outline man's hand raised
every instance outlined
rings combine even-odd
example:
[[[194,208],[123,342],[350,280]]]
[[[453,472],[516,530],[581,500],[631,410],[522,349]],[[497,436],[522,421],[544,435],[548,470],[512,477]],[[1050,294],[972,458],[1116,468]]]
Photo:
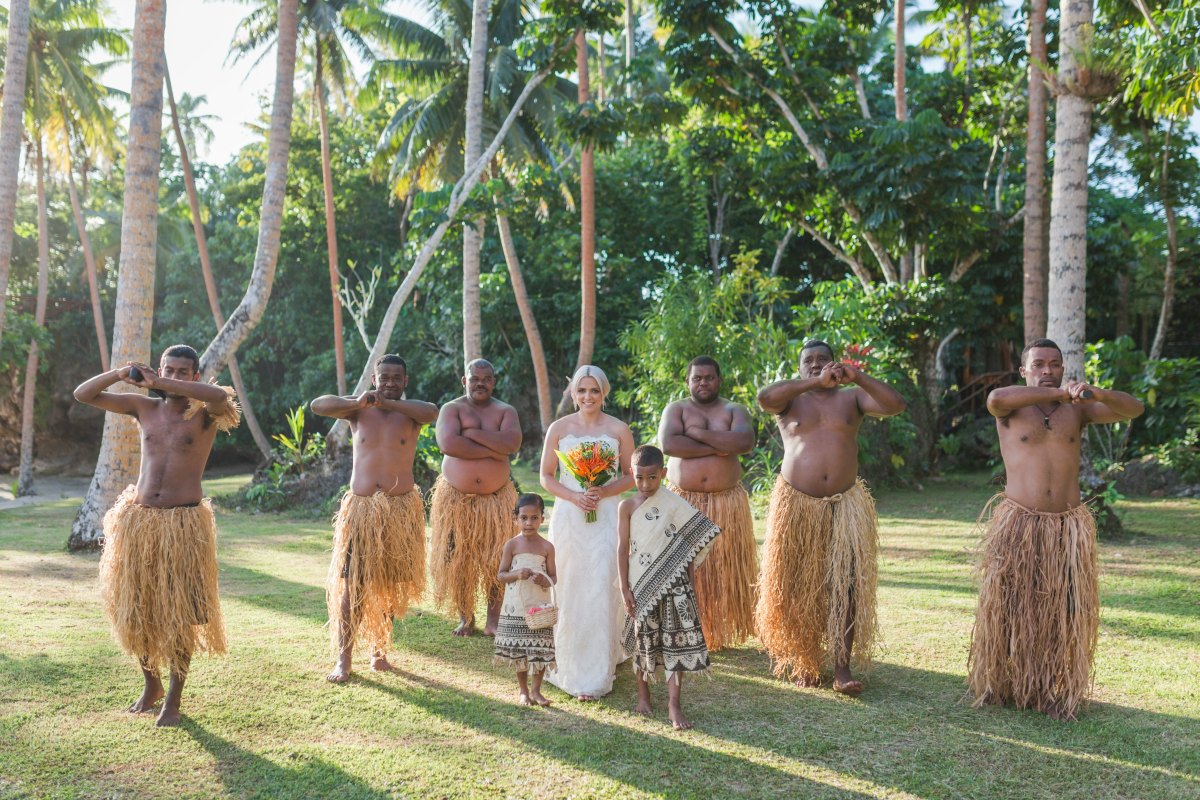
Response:
[[[1074,404],[1096,402],[1095,393],[1094,388],[1083,382],[1070,382],[1064,388],[1067,394],[1067,402]]]
[[[127,366],[121,369],[118,374],[122,381],[131,385],[141,388],[150,389],[154,387],[158,376],[155,370],[147,364],[136,362],[127,362]]]
[[[817,379],[819,388],[824,389],[829,389],[836,388],[841,382],[839,369],[840,365],[835,362],[830,362],[822,367]]]
[[[357,404],[360,409],[376,406],[379,404],[379,396],[373,391],[366,391],[357,398]]]

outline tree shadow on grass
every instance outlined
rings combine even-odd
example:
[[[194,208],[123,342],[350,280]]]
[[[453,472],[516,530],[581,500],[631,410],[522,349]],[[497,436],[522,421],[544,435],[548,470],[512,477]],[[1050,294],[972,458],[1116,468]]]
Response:
[[[868,677],[866,694],[855,700],[824,690],[801,690],[771,676],[769,658],[753,648],[738,648],[713,655],[715,680],[685,682],[685,707],[703,735],[727,741],[733,751],[755,748],[873,785],[928,796],[1062,797],[1089,793],[1097,796],[1190,797],[1200,796],[1200,720],[1101,702],[1092,703],[1075,723],[1058,723],[1037,712],[995,707],[971,709],[964,676],[879,661]],[[448,669],[473,673],[476,684],[513,679],[479,666],[482,647],[420,636],[400,642],[406,647],[447,663]],[[490,732],[538,741],[537,722],[512,724],[506,704],[475,695],[462,711],[433,712]],[[635,764],[683,769],[692,760],[719,757],[717,773],[736,782],[762,765],[699,747],[692,751],[669,749],[659,758],[636,758]],[[633,706],[634,685],[623,665],[613,692],[602,704],[618,714]],[[631,731],[604,748],[627,760],[626,735],[634,752],[658,753],[659,736],[640,746],[632,742],[645,734]],[[758,775],[764,793],[778,781],[797,780],[788,770],[772,769]],[[615,736],[587,718],[571,716],[586,735]],[[592,755],[581,766],[612,775],[613,765]],[[549,754],[571,761],[558,750],[570,746],[530,742]],[[380,688],[410,702],[409,695],[379,683]],[[656,704],[664,701],[662,686],[655,688]],[[439,683],[439,693],[462,691]],[[652,779],[637,786],[658,791]],[[569,700],[558,707],[571,709]]]
[[[290,760],[295,766],[281,766],[270,759],[245,749],[212,733],[186,715],[179,727],[215,759],[220,778],[226,790],[237,797],[270,799],[335,797],[341,800],[383,800],[395,795],[374,789],[327,760],[305,753],[293,752],[281,757]]]
[[[416,688],[401,687],[375,679],[360,677],[357,682],[443,719],[520,745],[521,749],[535,749],[546,756],[646,792],[675,797],[711,797],[714,791],[721,795],[866,798],[872,796],[799,776],[763,762],[715,750],[687,740],[697,734],[673,733],[664,722],[662,735],[573,713],[567,701],[560,701],[548,709],[528,709],[401,669],[397,675]],[[658,708],[658,717],[665,718],[665,702]]]

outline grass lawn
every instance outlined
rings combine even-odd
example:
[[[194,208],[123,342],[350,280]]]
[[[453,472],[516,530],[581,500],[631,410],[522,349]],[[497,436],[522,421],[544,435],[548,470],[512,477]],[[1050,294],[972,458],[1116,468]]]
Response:
[[[995,708],[974,711],[964,701],[966,659],[975,595],[969,564],[976,516],[990,493],[981,476],[957,476],[918,492],[881,492],[880,650],[864,696],[852,700],[824,690],[800,690],[771,678],[768,660],[751,645],[714,655],[714,680],[685,683],[684,701],[698,730],[677,735],[665,721],[665,687],[655,686],[656,716],[646,720],[632,713],[636,685],[624,664],[613,694],[597,704],[576,704],[551,687],[551,710],[517,708],[512,673],[491,667],[491,640],[451,638],[452,621],[425,603],[395,625],[393,674],[360,673],[345,687],[324,682],[330,660],[322,590],[332,532],[325,522],[219,512],[222,599],[231,646],[227,659],[197,659],[184,701],[185,722],[177,730],[157,730],[150,715],[132,717],[122,710],[140,693],[140,674],[112,643],[94,591],[98,556],[66,554],[63,547],[75,507],[67,501],[0,512],[0,797],[340,797],[599,797],[1142,798],[1200,798],[1200,500],[1140,500],[1123,502],[1127,524],[1141,535],[1102,547],[1102,613],[1093,702],[1076,724],[1059,724],[1037,713]],[[231,490],[238,479],[225,478],[208,486],[213,494]]]

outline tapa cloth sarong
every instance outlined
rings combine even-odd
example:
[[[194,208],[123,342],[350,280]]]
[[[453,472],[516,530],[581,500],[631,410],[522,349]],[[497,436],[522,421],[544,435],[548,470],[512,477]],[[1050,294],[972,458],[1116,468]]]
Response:
[[[474,616],[477,596],[481,593],[488,595],[501,589],[496,577],[503,546],[511,534],[517,494],[511,479],[496,493],[481,495],[465,493],[455,489],[439,474],[432,492],[430,524],[432,530],[431,565],[435,601],[441,608],[448,604],[462,617],[469,619]]]
[[[386,652],[391,640],[393,619],[403,617],[411,603],[418,602],[425,588],[425,529],[424,508],[419,488],[414,486],[409,492],[394,496],[380,492],[368,497],[346,492],[334,518],[333,553],[326,582],[326,597],[331,633],[331,644],[335,654],[341,650],[342,598],[349,592],[349,635],[354,643],[365,643],[375,651]]]
[[[525,613],[531,607],[545,606],[550,603],[550,589],[539,586],[531,580],[516,580],[506,585],[497,629],[494,642],[494,664],[512,666],[518,672],[534,671],[539,672],[556,665],[554,645],[554,626],[532,631],[526,624]],[[545,574],[546,562],[545,557],[532,553],[520,553],[513,556],[511,570],[526,568]]]
[[[771,496],[755,620],[759,638],[772,660],[775,675],[811,683],[819,680],[823,668],[831,669],[851,656],[859,669],[869,668],[876,630],[877,526],[874,501],[861,478],[847,491],[820,499],[798,491],[780,475]],[[845,634],[853,627],[853,653],[846,652]]]
[[[708,653],[698,614],[695,595],[688,574],[688,566],[702,562],[721,531],[718,526],[669,489],[664,486],[633,511],[630,521],[628,578],[635,605],[635,614],[625,619],[622,640],[626,655],[632,658],[635,674],[652,682],[660,668],[669,675],[685,672],[705,672],[709,667]]]
[[[159,669],[163,664],[186,674],[189,657],[196,653],[225,654],[226,640],[219,601],[215,517],[208,497],[198,504],[164,509],[135,503],[136,487],[128,486],[103,518],[104,542],[98,573],[103,606],[119,646],[148,669]]]
[[[748,494],[740,483],[725,491],[711,492],[675,490],[679,496],[715,523],[721,530],[703,564],[695,569],[694,589],[705,639],[710,652],[742,643],[754,634],[755,591],[758,575],[757,545],[754,538],[753,521]]]
[[[1070,718],[1086,700],[1091,685],[1093,657],[1097,640],[1099,610],[1095,521],[1089,509],[1082,505],[1064,512],[1034,512],[999,494],[990,504],[992,515],[982,542],[978,567],[980,590],[968,666],[968,680],[975,706],[1010,703],[1018,707],[1047,711],[1056,709]]]

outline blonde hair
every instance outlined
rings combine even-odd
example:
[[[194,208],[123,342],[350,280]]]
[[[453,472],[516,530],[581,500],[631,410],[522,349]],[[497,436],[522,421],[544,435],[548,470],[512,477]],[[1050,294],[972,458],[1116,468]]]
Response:
[[[572,377],[569,388],[575,408],[579,409],[579,404],[574,402],[574,396],[581,380],[589,377],[594,379],[598,383],[602,396],[602,407],[611,389],[610,384],[603,370],[593,365],[583,365],[578,368]]]

